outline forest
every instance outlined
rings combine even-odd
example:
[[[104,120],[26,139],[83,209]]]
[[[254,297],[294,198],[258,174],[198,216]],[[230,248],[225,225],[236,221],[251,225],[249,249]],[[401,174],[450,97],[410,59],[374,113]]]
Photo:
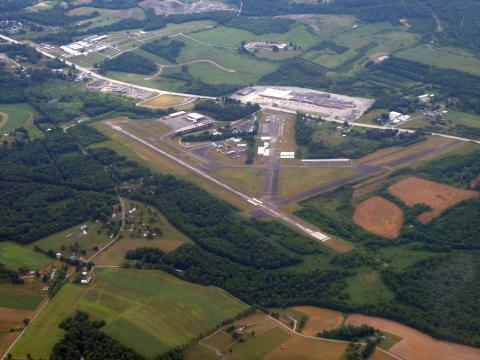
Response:
[[[221,121],[233,121],[241,119],[246,117],[260,110],[260,106],[257,104],[242,104],[238,101],[228,98],[222,98],[220,102],[216,102],[212,100],[203,101],[195,105],[194,110],[200,112],[204,113]]]
[[[0,151],[0,166],[2,170],[0,181],[2,222],[0,226],[0,239],[26,244],[89,219],[105,219],[111,212],[111,208],[117,201],[112,195],[114,185],[100,164],[81,153],[75,141],[59,132],[49,135],[44,139],[38,139],[17,148]]]
[[[152,61],[145,58],[139,55],[129,52],[125,52],[120,55],[112,59],[109,59],[100,64],[98,67],[101,73],[105,73],[109,71],[114,71],[127,72],[146,75],[154,73],[157,69],[157,65]]]
[[[177,63],[177,57],[180,55],[181,51],[185,46],[185,44],[179,40],[167,41],[165,39],[161,39],[151,42],[147,43],[141,46],[141,48],[152,53],[157,55],[167,60],[172,63]]]

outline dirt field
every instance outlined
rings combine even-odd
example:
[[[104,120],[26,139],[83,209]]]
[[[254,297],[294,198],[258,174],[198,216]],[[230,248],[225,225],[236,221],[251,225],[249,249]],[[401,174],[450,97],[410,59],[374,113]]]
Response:
[[[462,201],[480,196],[478,192],[469,190],[465,190],[415,177],[410,177],[396,183],[389,187],[388,191],[401,200],[408,206],[413,206],[417,204],[426,204],[434,210],[420,214],[418,218],[422,223],[427,223],[439,215],[448,208]]]
[[[0,307],[0,332],[2,332],[14,328],[21,327],[23,319],[31,318],[35,311],[27,311],[8,308]]]
[[[307,306],[298,306],[292,308],[294,311],[299,312],[308,316],[308,320],[305,326],[302,331],[302,334],[310,336],[315,336],[319,332],[336,328],[340,326],[343,321],[343,317],[342,313],[335,311],[315,307]]]
[[[353,218],[355,224],[370,232],[383,237],[391,239],[395,239],[400,235],[400,231],[403,223],[403,212],[397,205],[379,196],[375,196],[359,204],[355,210]]]
[[[339,360],[344,359],[344,353],[348,344],[342,343],[338,343],[323,341],[295,336],[293,336],[284,343],[282,347],[277,347],[274,351],[270,352],[264,359],[269,360],[289,360],[293,359],[298,360]]]
[[[414,329],[396,322],[380,318],[372,317],[361,315],[351,315],[347,320],[347,322],[358,326],[363,324],[367,324],[379,329],[399,336],[404,339],[390,348],[389,352],[403,359],[408,360],[476,360],[480,359],[480,349],[475,348],[433,339],[432,337]]]
[[[19,334],[19,331],[11,332],[10,333],[10,329],[17,329],[23,327],[23,319],[31,319],[36,311],[28,311],[8,308],[4,307],[0,307],[0,358]]]
[[[9,119],[8,114],[1,112],[0,113],[0,129],[4,127],[8,122]]]
[[[107,250],[100,254],[95,261],[96,265],[107,266],[120,266],[125,260],[125,255],[127,251],[142,247],[150,247],[157,248],[167,253],[176,250],[180,246],[186,242],[184,241],[175,239],[175,240],[162,239],[158,240],[136,239],[131,239],[125,238],[118,241]]]
[[[346,253],[351,251],[354,247],[352,244],[340,239],[334,238],[330,238],[324,242],[324,244],[333,250],[340,253]]]

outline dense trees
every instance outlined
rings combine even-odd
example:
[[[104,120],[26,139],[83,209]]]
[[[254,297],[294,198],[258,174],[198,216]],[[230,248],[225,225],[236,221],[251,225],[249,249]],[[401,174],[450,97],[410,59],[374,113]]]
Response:
[[[331,330],[325,330],[317,334],[318,337],[333,339],[349,341],[353,341],[355,342],[361,339],[369,337],[375,335],[376,329],[372,327],[365,324],[360,326],[355,326],[347,324]]]
[[[185,245],[172,253],[157,257],[155,250],[141,249],[141,255],[130,252],[128,257],[147,258],[146,252],[151,251],[151,255],[147,255],[149,260],[155,259],[156,263],[142,263],[141,259],[137,265],[166,270],[178,275],[177,269],[183,270],[183,279],[206,285],[213,285],[221,287],[248,303],[265,307],[280,306],[287,306],[302,303],[323,306],[330,304],[332,300],[338,296],[339,290],[343,285],[343,279],[347,274],[343,272],[314,270],[306,273],[284,270],[260,270],[253,267],[241,265],[224,257],[215,255],[192,245]]]
[[[91,321],[87,313],[78,311],[75,315],[64,320],[60,323],[60,328],[65,331],[63,339],[54,346],[50,359],[53,360],[76,359],[95,360],[145,360],[143,356],[139,355],[132,350],[124,346],[119,342],[104,334],[100,329],[105,325],[105,321]]]
[[[7,43],[9,44],[0,44],[0,53],[5,53],[11,58],[15,59],[16,56],[24,58],[31,64],[35,64],[42,59],[42,55],[37,51],[33,47],[21,44],[13,44]]]
[[[107,60],[100,65],[99,68],[101,72],[114,71],[127,72],[141,74],[145,74],[145,75],[154,73],[156,71],[157,67],[155,63],[139,55],[130,52],[126,52],[112,59]]]
[[[257,104],[242,104],[238,101],[228,98],[224,98],[219,102],[209,100],[201,102],[195,105],[195,110],[206,114],[219,120],[224,121],[232,121],[241,119],[250,115],[260,110],[260,106]]]
[[[176,40],[169,41],[164,39],[156,40],[155,41],[144,44],[141,48],[159,56],[163,58],[172,63],[177,63],[176,58],[180,55],[181,51],[185,46],[185,45],[182,41]]]
[[[72,226],[88,219],[101,219],[111,213],[111,206],[115,203],[115,199],[107,193],[113,193],[113,184],[101,165],[92,159],[79,153],[76,143],[61,133],[55,133],[47,136],[45,140],[39,139],[18,148],[0,151],[0,166],[2,170],[0,181],[2,222],[0,226],[0,239],[28,243],[50,234]]]
[[[394,292],[396,297],[395,304],[388,307],[385,311],[394,318],[445,339],[467,343],[476,346],[480,346],[480,340],[478,336],[480,329],[480,318],[477,310],[480,293],[480,285],[478,281],[480,275],[479,252],[456,252],[431,258],[421,261],[402,272],[386,271],[383,276],[386,283]]]

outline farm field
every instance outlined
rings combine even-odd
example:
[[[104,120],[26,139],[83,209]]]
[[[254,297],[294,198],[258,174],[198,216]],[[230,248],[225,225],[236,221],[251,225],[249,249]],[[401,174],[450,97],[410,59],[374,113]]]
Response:
[[[205,331],[213,328],[224,320],[235,316],[246,309],[245,305],[219,290],[205,287],[182,281],[168,274],[158,271],[115,269],[96,269],[94,283],[87,287],[70,284],[66,284],[41,313],[14,348],[12,352],[14,356],[25,357],[28,352],[34,357],[48,357],[52,347],[62,337],[62,330],[57,327],[62,319],[79,309],[88,312],[95,319],[103,319],[108,323],[102,330],[127,346],[146,356],[151,357],[183,343]]]
[[[440,360],[450,360],[454,359],[471,360],[480,358],[480,349],[437,340],[419,331],[405,325],[390,320],[362,315],[354,315],[348,316],[347,322],[353,325],[358,325],[366,324],[395,335],[399,336],[403,339],[390,348],[389,352],[405,360],[427,360],[431,359]]]
[[[22,285],[18,284],[0,283],[0,356],[1,358],[10,345],[17,337],[24,326],[23,319],[32,319],[38,306],[44,301],[46,297],[41,291],[41,283],[38,279],[34,278]]]
[[[9,308],[24,311],[34,311],[44,298],[42,291],[40,281],[36,281],[36,280],[22,285],[4,283],[0,284],[0,308]]]
[[[53,263],[53,260],[45,255],[30,248],[25,246],[10,242],[0,242],[0,263],[2,263],[9,269],[16,270],[20,267],[24,267],[30,270],[41,270]]]
[[[379,196],[375,196],[364,201],[357,206],[354,213],[353,220],[355,223],[364,229],[385,238],[394,239],[398,237],[403,223],[403,212],[397,205]]]
[[[343,322],[343,314],[340,312],[327,309],[310,306],[296,306],[291,309],[295,311],[305,315],[308,317],[306,324],[302,330],[302,334],[310,336],[316,336],[320,332],[326,330],[330,330],[339,327]]]
[[[418,218],[422,223],[427,223],[440,215],[443,211],[456,204],[462,201],[478,197],[479,193],[475,191],[461,189],[446,185],[415,177],[409,177],[390,186],[388,190],[391,194],[403,201],[407,206],[411,207],[418,204],[425,204],[431,207],[432,211],[427,211],[419,215]]]
[[[221,330],[209,338],[203,339],[198,346],[197,344],[188,350],[185,359],[189,360],[198,359],[220,358],[215,355],[214,349],[221,352],[227,348],[232,350],[230,355],[227,349],[225,358],[230,359],[240,358],[248,360],[260,359],[291,359],[314,360],[342,360],[347,344],[307,338],[298,335],[277,321],[270,318],[266,315],[262,316],[255,314],[234,322],[235,326],[247,326],[242,336],[243,342],[234,342],[229,346],[229,341],[226,336],[230,337],[226,332]],[[255,336],[250,335],[254,332]],[[220,332],[222,337],[219,336]]]
[[[87,7],[79,7],[72,10],[67,13],[67,15],[74,16],[84,15],[93,13],[95,11],[99,13],[101,17],[107,17],[121,19],[127,19],[132,18],[141,20],[145,18],[145,15],[142,9],[138,7],[128,9],[114,10],[90,7],[86,6]],[[91,20],[95,20],[95,18]]]
[[[420,62],[426,64],[433,65],[438,67],[452,69],[461,71],[476,75],[480,75],[480,59],[468,51],[463,49],[451,47],[435,47],[429,44],[426,44],[403,50],[396,52],[395,56],[403,59]]]

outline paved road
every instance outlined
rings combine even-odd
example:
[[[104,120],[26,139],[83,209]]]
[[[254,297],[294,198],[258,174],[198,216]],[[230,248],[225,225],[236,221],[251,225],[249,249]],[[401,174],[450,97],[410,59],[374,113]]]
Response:
[[[279,140],[281,137],[281,132],[283,127],[284,119],[280,116],[270,116],[271,122],[268,123],[269,129],[269,135],[271,139],[269,143],[270,152],[269,157],[265,166],[265,178],[262,198],[267,202],[271,202],[278,195],[279,182],[279,178],[281,166],[279,154]]]
[[[234,194],[267,213],[274,218],[281,220],[300,231],[318,240],[322,241],[329,240],[328,236],[311,227],[305,225],[298,220],[291,216],[246,194],[233,188],[208,174],[208,173],[163,150],[143,139],[125,130],[120,126],[114,122],[108,122],[106,123],[114,129],[142,144],[160,154],[174,161],[195,173],[203,177]]]

